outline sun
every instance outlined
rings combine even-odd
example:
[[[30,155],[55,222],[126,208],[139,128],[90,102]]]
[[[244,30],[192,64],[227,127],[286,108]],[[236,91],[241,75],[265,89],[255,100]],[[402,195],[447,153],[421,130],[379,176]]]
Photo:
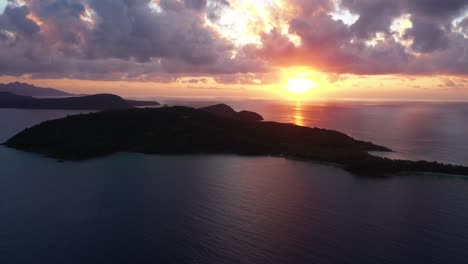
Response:
[[[292,93],[297,94],[302,94],[307,92],[315,88],[316,88],[316,84],[310,79],[302,77],[296,77],[294,78],[289,78],[288,81],[287,90]]]

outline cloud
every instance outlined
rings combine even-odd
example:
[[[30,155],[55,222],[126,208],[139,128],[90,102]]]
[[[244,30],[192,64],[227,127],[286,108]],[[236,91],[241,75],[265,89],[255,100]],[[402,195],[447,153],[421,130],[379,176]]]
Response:
[[[349,26],[339,20],[334,20],[330,14],[332,10],[330,6],[316,4],[312,2],[299,7],[308,12],[298,12],[296,16],[290,20],[290,31],[302,39],[302,46],[292,48],[280,38],[274,30],[262,37],[264,46],[260,48],[259,53],[263,56],[270,54],[270,59],[279,63],[288,63],[307,66],[326,71],[338,73],[371,74],[468,74],[468,58],[467,54],[468,40],[461,32],[465,31],[466,18],[458,24],[459,31],[452,25],[452,21],[460,16],[467,13],[468,1],[464,0],[451,0],[447,1],[425,0],[410,1],[406,0],[342,0],[339,9],[346,10],[359,17],[355,23]],[[394,22],[403,17],[408,17],[406,28],[394,28]],[[271,46],[276,48],[273,53]],[[315,11],[310,10],[315,7]]]
[[[40,29],[36,23],[26,17],[29,13],[27,6],[19,7],[7,6],[4,11],[4,12],[0,17],[0,27],[3,31],[7,31],[11,33],[20,34],[26,36],[31,36],[38,33]]]
[[[468,16],[458,24],[458,27],[462,33],[463,32],[466,35],[468,36]]]
[[[417,18],[413,20],[413,27],[407,30],[403,38],[409,39],[413,39],[413,43],[411,46],[412,50],[423,53],[429,53],[438,50],[443,50],[449,48],[449,40],[448,33],[438,24],[426,19]]]
[[[342,0],[338,2],[331,0],[288,0],[283,6],[265,5],[260,9],[251,8],[241,9],[247,12],[256,12],[255,19],[229,18],[233,22],[222,29],[214,25],[224,23],[227,14],[221,10],[240,8],[242,3],[232,0],[23,0],[18,3],[12,0],[0,16],[0,75],[18,75],[29,74],[36,78],[47,77],[52,78],[149,80],[172,81],[183,75],[198,76],[216,75],[215,80],[225,83],[268,83],[274,80],[271,76],[278,67],[297,66],[307,66],[333,74],[349,73],[358,74],[385,74],[389,73],[410,74],[468,74],[468,15],[468,0]],[[255,33],[260,43],[227,39],[222,31],[227,27],[233,30],[240,26],[238,38]],[[355,15],[359,19],[347,24],[342,20],[335,20],[332,15],[338,9]],[[395,28],[395,21],[405,16],[407,27]]]
[[[131,76],[138,71],[144,76],[172,73],[191,73],[195,72],[224,73],[254,71],[261,71],[264,64],[255,62],[253,58],[245,58],[243,62],[241,53],[236,60],[231,60],[233,45],[211,28],[206,27],[205,13],[207,9],[206,1],[198,0],[174,1],[166,0],[158,1],[164,12],[157,12],[150,8],[150,0],[26,0],[23,6],[10,4],[0,17],[1,49],[0,73],[18,75],[31,73],[37,76],[43,75],[60,77],[89,78],[100,73],[104,79],[107,75],[115,77],[116,72],[122,73],[122,77]],[[11,35],[15,37],[14,43],[7,42]],[[150,68],[155,72],[146,72]]]

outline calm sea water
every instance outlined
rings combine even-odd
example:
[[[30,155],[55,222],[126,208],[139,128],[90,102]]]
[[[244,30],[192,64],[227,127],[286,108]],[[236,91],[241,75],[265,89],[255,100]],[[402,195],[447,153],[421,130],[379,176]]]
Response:
[[[379,153],[379,155],[395,159],[423,160],[436,161],[447,163],[468,165],[468,103],[404,102],[335,102],[307,103],[296,102],[288,103],[267,103],[260,101],[248,101],[242,102],[234,101],[229,103],[237,110],[247,109],[261,113],[267,120],[338,130],[358,139],[369,141],[391,148],[394,153]],[[204,106],[216,103],[216,101],[206,101],[192,102],[179,100],[169,102],[175,104],[182,104],[190,106]]]
[[[0,263],[7,263],[445,263],[466,263],[468,256],[468,181],[463,178],[426,176],[397,177],[385,180],[357,178],[338,168],[277,158],[249,158],[233,156],[154,156],[124,153],[84,162],[59,162],[36,155],[0,147]],[[307,106],[243,104],[235,105],[258,111],[268,119],[338,129],[361,139],[371,140],[401,151],[400,155],[439,159],[451,162],[466,161],[466,140],[460,135],[466,132],[466,124],[461,121],[466,107],[462,105],[330,105]],[[26,127],[48,119],[74,113],[69,111],[8,110],[0,110],[0,142]]]

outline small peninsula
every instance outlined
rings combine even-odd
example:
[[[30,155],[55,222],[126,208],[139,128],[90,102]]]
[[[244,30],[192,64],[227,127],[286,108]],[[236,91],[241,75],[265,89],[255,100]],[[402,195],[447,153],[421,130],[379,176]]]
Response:
[[[122,109],[143,106],[156,106],[160,103],[152,101],[142,101],[126,100],[116,95],[110,94],[98,94],[94,95],[60,98],[51,98],[41,99],[30,96],[17,95],[10,92],[0,92],[0,108],[36,109],[53,109],[76,110],[103,110]]]
[[[134,152],[150,154],[228,154],[251,155],[270,155],[305,160],[334,163],[355,174],[373,176],[384,176],[401,172],[412,171],[468,175],[468,167],[448,165],[433,162],[394,160],[369,155],[368,151],[390,151],[390,149],[367,142],[356,140],[342,133],[336,131],[272,122],[249,121],[226,117],[203,110],[186,107],[173,107],[134,109],[108,111],[70,116],[60,119],[44,122],[31,128],[26,129],[4,143],[8,147],[30,152],[41,153],[49,157],[65,160],[84,160],[119,152]]]

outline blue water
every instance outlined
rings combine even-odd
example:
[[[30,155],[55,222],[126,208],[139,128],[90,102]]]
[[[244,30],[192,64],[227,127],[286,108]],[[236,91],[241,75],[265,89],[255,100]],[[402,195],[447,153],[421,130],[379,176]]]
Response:
[[[0,147],[0,263],[412,263],[466,263],[468,256],[468,181],[463,178],[453,177],[413,175],[382,180],[378,179],[358,178],[338,168],[316,164],[268,157],[208,156],[157,156],[124,153],[84,162],[59,162],[36,155]],[[64,116],[73,112],[57,111],[0,110],[0,142],[27,126],[46,119]],[[349,115],[362,115],[350,109]],[[347,129],[358,131],[358,126]],[[282,108],[287,106],[265,106]],[[361,109],[355,111],[369,113]],[[303,116],[303,120],[313,119]]]

